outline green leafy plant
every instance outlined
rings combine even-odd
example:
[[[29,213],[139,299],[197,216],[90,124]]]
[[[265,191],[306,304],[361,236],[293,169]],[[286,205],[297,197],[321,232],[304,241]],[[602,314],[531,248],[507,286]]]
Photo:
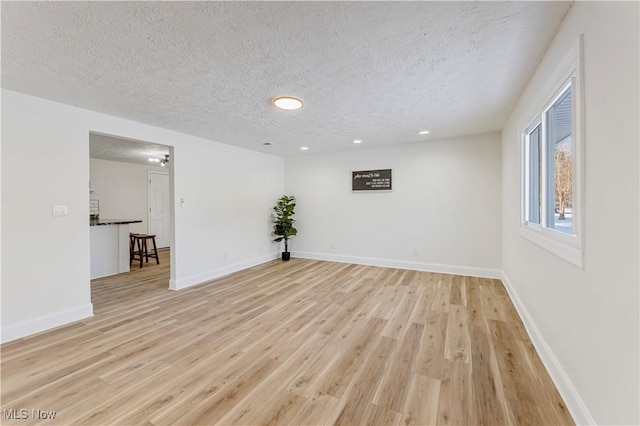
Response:
[[[293,226],[295,221],[293,217],[296,204],[295,200],[295,196],[282,196],[273,208],[274,214],[274,220],[273,235],[279,236],[272,241],[277,242],[284,241],[285,245],[285,252],[288,253],[288,239],[298,234],[297,233],[297,229]]]

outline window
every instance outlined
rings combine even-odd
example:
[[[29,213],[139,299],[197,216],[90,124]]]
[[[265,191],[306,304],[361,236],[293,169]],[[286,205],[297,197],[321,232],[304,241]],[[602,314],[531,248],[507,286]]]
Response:
[[[530,116],[531,120],[522,131],[521,161],[522,167],[522,206],[521,235],[577,265],[582,267],[582,243],[580,229],[581,172],[580,125],[581,121],[580,72],[579,64],[581,40],[579,40],[576,53],[566,61],[552,87],[547,93],[547,98],[541,100],[538,112]]]
[[[571,86],[569,85],[561,94],[559,98],[545,111],[547,124],[546,149],[549,156],[547,160],[547,173],[549,185],[547,192],[547,200],[548,212],[546,216],[547,220],[547,226],[552,229],[569,234],[574,235],[572,223],[572,184],[573,180],[572,159],[572,145],[571,141],[572,129]]]

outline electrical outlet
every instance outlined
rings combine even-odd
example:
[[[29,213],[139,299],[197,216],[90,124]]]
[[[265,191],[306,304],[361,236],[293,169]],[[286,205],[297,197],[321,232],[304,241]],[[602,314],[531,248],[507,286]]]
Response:
[[[413,248],[413,255],[415,256],[419,256],[419,249],[417,248]]]
[[[330,243],[330,248],[333,249],[335,249],[335,243],[333,242]]]
[[[57,217],[63,216],[67,216],[68,214],[68,206],[66,205],[53,205],[52,208],[52,216]]]

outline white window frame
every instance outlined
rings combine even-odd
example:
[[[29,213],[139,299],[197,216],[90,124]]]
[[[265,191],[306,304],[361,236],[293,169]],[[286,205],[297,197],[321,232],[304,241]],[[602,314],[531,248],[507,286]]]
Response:
[[[582,34],[556,68],[541,94],[531,106],[530,113],[524,116],[530,120],[518,127],[521,131],[520,144],[521,172],[521,206],[519,235],[577,266],[583,268],[583,217],[584,211],[582,191],[583,175],[583,120],[582,41]],[[573,160],[572,205],[572,224],[574,234],[570,235],[547,227],[548,178],[547,151],[545,113],[565,91],[571,84],[572,110],[572,152]],[[539,124],[541,124],[541,142],[540,146],[542,162],[540,192],[541,190],[540,224],[527,221],[529,205],[529,154],[528,135]]]
[[[529,213],[530,205],[530,180],[529,165],[531,164],[530,153],[530,147],[529,136],[536,127],[540,126],[539,136],[542,134],[542,112],[538,112],[535,117],[531,122],[524,130],[522,134],[522,180],[523,184],[522,191],[522,225],[539,231],[543,223],[542,204],[542,199],[540,203],[539,223],[533,222],[529,222],[527,218]],[[542,139],[540,136],[539,141],[539,148],[540,152],[539,156],[541,159],[542,153]],[[541,181],[540,186],[537,190],[542,191],[543,182]]]

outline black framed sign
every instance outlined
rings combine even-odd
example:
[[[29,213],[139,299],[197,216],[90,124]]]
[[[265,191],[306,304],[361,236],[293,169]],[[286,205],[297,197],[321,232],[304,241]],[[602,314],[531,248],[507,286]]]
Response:
[[[352,171],[352,191],[388,191],[392,190],[392,169],[381,169],[383,170]]]

